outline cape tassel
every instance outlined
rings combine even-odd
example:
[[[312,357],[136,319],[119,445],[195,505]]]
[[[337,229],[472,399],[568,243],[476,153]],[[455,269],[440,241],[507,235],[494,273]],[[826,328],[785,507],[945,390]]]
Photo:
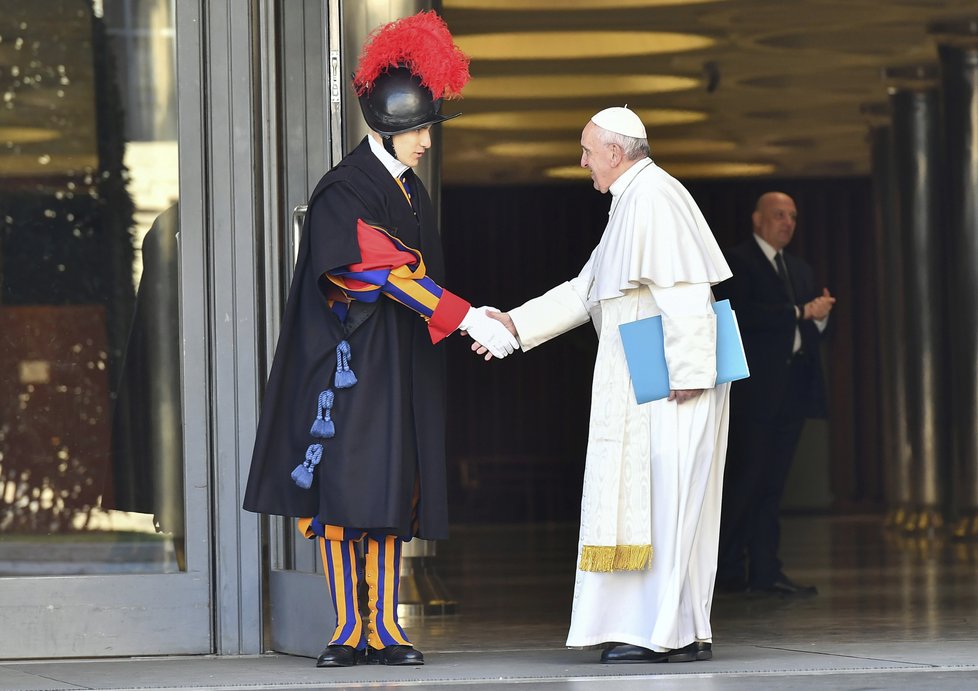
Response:
[[[337,345],[336,349],[337,365],[334,380],[334,386],[339,389],[349,388],[353,386],[357,383],[357,379],[353,371],[350,369],[349,362],[352,356],[350,346],[347,341],[343,340]]]
[[[312,444],[307,448],[306,455],[306,460],[300,464],[292,471],[291,476],[296,485],[303,489],[310,489],[313,479],[313,471],[320,461],[323,453],[323,446],[320,444]]]
[[[328,389],[320,393],[318,400],[317,413],[317,417],[310,430],[310,435],[317,438],[326,439],[331,438],[335,436],[335,427],[334,423],[331,419],[331,411],[335,399],[335,395],[332,390]]]
[[[580,571],[594,572],[632,571],[645,570],[651,562],[653,551],[651,545],[590,546],[585,544],[582,549],[579,567]]]

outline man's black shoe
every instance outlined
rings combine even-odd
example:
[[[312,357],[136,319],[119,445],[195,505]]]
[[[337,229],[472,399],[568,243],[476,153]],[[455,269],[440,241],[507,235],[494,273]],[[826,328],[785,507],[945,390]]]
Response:
[[[696,660],[697,650],[697,644],[695,642],[682,648],[663,652],[658,652],[639,646],[628,644],[618,644],[603,651],[601,655],[601,663],[608,664],[625,663],[687,662]]]
[[[391,645],[379,650],[368,647],[366,657],[367,664],[397,665],[424,665],[424,658],[422,653],[411,646],[397,645]]]
[[[362,653],[353,647],[345,645],[329,645],[324,650],[317,660],[316,666],[321,668],[324,667],[348,667],[356,665],[360,658]]]
[[[695,659],[697,661],[707,661],[712,660],[712,644],[708,642],[697,641],[695,644],[696,648]]]
[[[817,595],[817,588],[814,586],[801,585],[792,581],[787,577],[782,575],[772,583],[762,586],[753,586],[748,589],[748,593],[759,593],[764,594],[779,595],[783,597],[808,597]]]

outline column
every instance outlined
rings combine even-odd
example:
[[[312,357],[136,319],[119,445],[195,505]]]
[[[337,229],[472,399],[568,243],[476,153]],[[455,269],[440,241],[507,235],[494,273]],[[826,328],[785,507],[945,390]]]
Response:
[[[978,18],[968,21],[930,26],[938,44],[943,92],[943,123],[946,140],[946,188],[949,283],[948,316],[951,380],[953,499],[957,520],[952,531],[957,538],[978,538],[978,386]]]
[[[905,396],[908,435],[912,454],[913,511],[904,523],[904,530],[928,535],[943,527],[946,467],[948,453],[945,396],[944,308],[945,296],[943,280],[945,269],[939,179],[941,147],[939,126],[940,106],[936,67],[932,66],[887,69],[885,73],[893,116],[893,158],[896,196],[895,205],[898,233],[902,253],[903,285]]]
[[[879,329],[878,339],[880,418],[880,435],[885,477],[885,498],[887,509],[884,527],[898,529],[905,525],[913,507],[913,488],[912,458],[907,426],[905,370],[903,276],[901,244],[896,221],[891,113],[888,103],[864,104],[862,111],[869,127],[875,220],[874,239],[879,300],[877,310]]]

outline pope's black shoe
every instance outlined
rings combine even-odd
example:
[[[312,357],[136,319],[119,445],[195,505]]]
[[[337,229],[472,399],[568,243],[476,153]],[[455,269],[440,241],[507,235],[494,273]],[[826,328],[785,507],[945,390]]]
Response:
[[[422,653],[411,646],[397,645],[392,645],[379,650],[368,646],[366,657],[367,664],[397,665],[424,665],[424,658]]]
[[[695,659],[697,661],[707,661],[712,660],[712,644],[709,642],[697,641],[695,644],[696,648]]]
[[[618,644],[604,650],[601,655],[601,663],[607,664],[626,663],[689,662],[697,659],[697,644],[695,642],[682,648],[662,652],[658,652],[639,646],[628,644]]]
[[[362,653],[353,647],[345,645],[329,645],[324,650],[317,660],[316,666],[321,668],[324,667],[348,667],[356,665],[360,658]]]

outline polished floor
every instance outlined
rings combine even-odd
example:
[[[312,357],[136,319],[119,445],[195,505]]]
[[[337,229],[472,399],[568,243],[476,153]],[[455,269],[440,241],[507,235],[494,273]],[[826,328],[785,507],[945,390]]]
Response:
[[[233,658],[169,658],[136,660],[0,663],[0,689],[155,688],[281,689],[426,687],[442,689],[498,688],[562,690],[661,689],[978,689],[978,545],[890,536],[881,529],[879,517],[789,517],[784,521],[783,550],[787,573],[798,581],[818,585],[819,596],[798,600],[737,595],[718,596],[714,605],[714,661],[680,664],[599,665],[596,650],[567,650],[564,645],[572,589],[576,526],[455,528],[452,539],[438,545],[437,571],[459,606],[458,615],[410,621],[409,633],[428,659],[421,668],[360,667],[338,670],[316,670],[308,658],[274,655]]]
[[[978,544],[911,538],[885,532],[878,516],[838,517],[786,517],[781,552],[787,574],[798,582],[817,585],[819,596],[799,600],[739,595],[718,595],[714,602],[713,623],[718,659],[728,645],[803,646],[835,644],[871,645],[878,641],[918,643],[961,640],[975,642],[975,660],[978,664]],[[453,534],[453,539],[439,545],[438,569],[452,594],[462,603],[458,617],[428,620],[412,629],[414,636],[430,649],[459,651],[561,646],[564,641],[571,602],[577,526],[554,526],[528,531],[522,528],[459,528]]]

